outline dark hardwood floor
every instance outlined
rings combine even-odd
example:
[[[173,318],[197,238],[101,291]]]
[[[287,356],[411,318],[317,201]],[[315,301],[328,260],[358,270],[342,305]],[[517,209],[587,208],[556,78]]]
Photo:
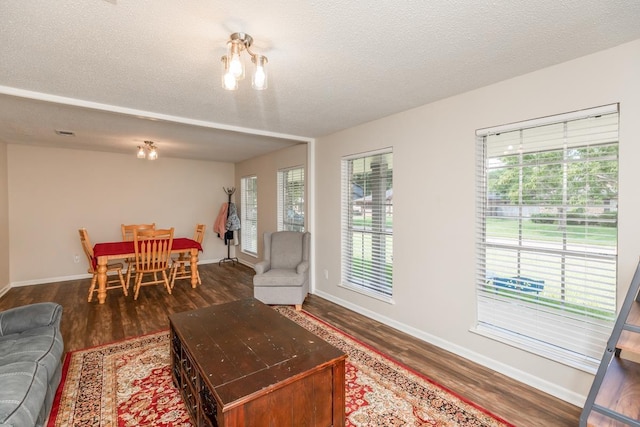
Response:
[[[87,303],[88,279],[12,288],[0,300],[0,310],[35,302],[52,301],[60,303],[64,308],[62,328],[66,351],[76,350],[168,328],[168,314],[231,301],[252,296],[252,282],[253,270],[243,265],[227,263],[222,265],[210,264],[199,266],[203,285],[193,290],[187,280],[178,281],[171,296],[160,286],[142,288],[138,300],[134,301],[131,294],[126,298],[120,289],[109,291],[105,305],[99,305],[94,296],[93,303]],[[548,427],[577,426],[580,412],[579,408],[462,358],[314,295],[310,295],[302,308],[425,375],[466,399],[472,401],[517,426],[543,426]]]

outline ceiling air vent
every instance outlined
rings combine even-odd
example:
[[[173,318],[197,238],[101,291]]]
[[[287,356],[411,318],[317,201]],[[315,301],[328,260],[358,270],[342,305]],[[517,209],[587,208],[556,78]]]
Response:
[[[73,131],[61,130],[55,130],[55,133],[62,136],[75,136],[75,134]]]

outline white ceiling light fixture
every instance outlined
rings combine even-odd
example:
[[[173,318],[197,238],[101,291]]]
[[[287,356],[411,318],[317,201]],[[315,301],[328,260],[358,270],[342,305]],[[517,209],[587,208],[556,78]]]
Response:
[[[145,145],[137,147],[137,158],[141,159],[156,160],[158,157],[158,153],[157,148],[152,141],[144,141]]]
[[[246,33],[239,32],[231,34],[230,38],[227,44],[228,51],[226,55],[221,58],[223,66],[222,87],[227,90],[237,90],[239,81],[245,78],[245,68],[241,56],[242,51],[246,51],[250,56],[252,61],[255,66],[252,78],[252,87],[257,90],[263,90],[267,88],[267,75],[265,67],[268,61],[266,56],[254,53],[249,49],[254,39]]]

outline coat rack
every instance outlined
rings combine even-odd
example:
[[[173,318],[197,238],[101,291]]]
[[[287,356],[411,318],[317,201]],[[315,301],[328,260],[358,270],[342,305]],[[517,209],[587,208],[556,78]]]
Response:
[[[219,261],[219,265],[226,262],[231,262],[235,265],[236,262],[239,262],[237,257],[231,257],[230,254],[231,239],[226,239],[226,235],[225,237],[224,235],[227,247],[227,256]],[[235,187],[226,188],[224,186],[223,189],[228,196],[227,215],[227,219],[229,218],[231,203],[232,196],[236,191]]]

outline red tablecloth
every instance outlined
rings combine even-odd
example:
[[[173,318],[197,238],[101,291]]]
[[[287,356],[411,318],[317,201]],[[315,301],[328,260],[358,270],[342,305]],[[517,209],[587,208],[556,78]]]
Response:
[[[101,256],[106,256],[130,254],[134,253],[134,241],[120,241],[118,242],[96,243],[93,249],[94,253],[94,266],[97,266],[97,258]],[[172,245],[172,252],[185,252],[191,249],[195,248],[202,252],[202,248],[201,244],[192,239],[186,238],[174,238]]]

